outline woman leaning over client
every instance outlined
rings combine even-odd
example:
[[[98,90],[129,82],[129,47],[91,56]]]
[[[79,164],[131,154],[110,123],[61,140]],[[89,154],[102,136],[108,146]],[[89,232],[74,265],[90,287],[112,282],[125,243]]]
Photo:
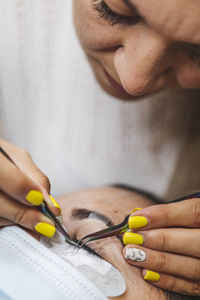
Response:
[[[89,107],[87,121],[94,116],[93,130],[101,129],[101,137],[93,131],[92,140],[97,140],[96,144],[87,144],[84,138],[80,148],[74,143],[75,135],[60,134],[59,127],[66,128],[68,123],[63,123],[67,110],[59,108],[56,93],[51,93],[52,106],[45,106],[49,114],[56,109],[62,116],[55,114],[56,122],[49,122],[48,114],[41,115],[41,109],[35,110],[34,119],[32,113],[34,106],[42,107],[44,98],[34,100],[31,104],[32,112],[24,103],[22,113],[11,117],[14,123],[25,114],[23,132],[27,132],[30,124],[38,130],[30,136],[41,143],[35,143],[27,138],[29,134],[24,134],[25,139],[21,141],[31,152],[34,148],[33,158],[48,145],[48,151],[44,151],[42,159],[51,160],[51,166],[55,166],[55,172],[65,161],[64,153],[59,159],[52,159],[52,153],[63,153],[68,150],[68,167],[66,172],[71,180],[69,186],[75,189],[97,183],[126,183],[148,189],[168,200],[187,194],[200,187],[200,165],[199,161],[200,129],[199,115],[200,61],[200,30],[200,4],[194,0],[157,1],[153,0],[73,0],[73,13],[76,32],[96,78],[107,94],[130,103],[113,104],[112,108],[118,112],[110,138],[98,144],[102,137],[110,131],[111,118],[103,118],[97,109],[96,92],[92,114]],[[200,295],[200,200],[195,198],[172,204],[158,205],[135,211],[130,218],[132,232],[124,233],[124,243],[129,248],[140,246],[151,258],[142,263],[135,262],[129,258],[128,263],[143,269],[141,277],[156,287],[186,295]],[[44,197],[55,214],[60,215],[59,206],[52,197],[49,197],[50,189],[49,181],[33,163],[28,153],[12,144],[19,143],[18,136],[22,133],[16,132],[13,138],[9,138],[12,145],[1,139],[1,145],[15,163],[17,168],[1,155],[0,160],[1,189],[0,212],[2,226],[17,223],[31,230],[50,236],[55,232],[54,224],[36,210],[27,205],[28,202],[35,205],[40,204]],[[87,98],[81,89],[81,83],[84,92],[87,90],[89,96],[93,87],[87,88],[87,78],[76,73],[76,68],[80,71],[79,61],[73,61],[72,70],[68,78],[82,78],[76,85],[66,86],[79,86],[82,98]],[[56,151],[52,152],[54,146],[48,133],[53,127],[56,134]],[[73,119],[72,124],[77,124],[85,109]],[[6,124],[6,116],[3,123],[5,131],[3,137],[7,137],[6,132],[11,123]],[[62,93],[57,80],[55,90],[62,99]],[[84,148],[86,153],[91,152],[89,163],[84,158]],[[39,137],[40,129],[44,134],[45,143]],[[10,116],[10,111],[5,109],[1,112],[4,117],[4,112]],[[95,156],[99,148],[103,149],[99,156]],[[69,146],[70,152],[64,142],[70,140]],[[69,3],[61,2],[63,6],[70,7]],[[146,98],[143,102],[129,102]],[[42,164],[44,169],[49,166],[47,162]],[[115,148],[110,144],[116,138]],[[53,185],[62,179],[58,176]],[[128,139],[134,134],[134,142]],[[70,108],[77,102],[73,99]],[[12,132],[18,131],[13,125]],[[23,102],[20,97],[17,105]],[[79,155],[74,154],[79,148]],[[83,131],[89,128],[82,126]],[[19,7],[24,7],[21,1]],[[28,120],[31,116],[32,123]],[[6,3],[1,5],[10,6]]]

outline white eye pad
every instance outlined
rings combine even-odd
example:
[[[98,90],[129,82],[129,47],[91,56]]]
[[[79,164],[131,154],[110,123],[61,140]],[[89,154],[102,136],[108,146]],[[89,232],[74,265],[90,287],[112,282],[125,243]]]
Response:
[[[116,297],[121,295],[126,292],[126,285],[125,280],[121,273],[114,267],[109,263],[93,254],[89,253],[84,249],[77,249],[70,245],[66,243],[64,237],[60,233],[56,232],[55,236],[51,240],[44,237],[41,238],[41,242],[51,250],[72,265],[78,270],[93,283],[96,287],[100,289],[103,294],[108,297]]]

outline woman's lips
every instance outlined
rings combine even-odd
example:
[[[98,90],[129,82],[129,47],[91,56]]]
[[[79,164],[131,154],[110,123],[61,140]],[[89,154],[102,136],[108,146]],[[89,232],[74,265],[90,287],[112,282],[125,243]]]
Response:
[[[130,97],[131,96],[133,95],[128,94],[122,86],[115,81],[105,69],[104,68],[104,72],[108,80],[112,86],[114,89],[115,87],[115,91],[116,89],[121,95]]]

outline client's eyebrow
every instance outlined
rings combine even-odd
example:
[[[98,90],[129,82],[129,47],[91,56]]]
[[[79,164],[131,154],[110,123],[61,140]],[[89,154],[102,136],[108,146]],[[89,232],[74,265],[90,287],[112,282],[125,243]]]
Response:
[[[90,219],[95,219],[99,220],[103,222],[109,227],[110,227],[114,226],[113,222],[107,217],[104,215],[96,211],[95,211],[84,209],[76,208],[78,209],[73,209],[72,213],[72,217],[80,220],[83,219],[92,218]]]

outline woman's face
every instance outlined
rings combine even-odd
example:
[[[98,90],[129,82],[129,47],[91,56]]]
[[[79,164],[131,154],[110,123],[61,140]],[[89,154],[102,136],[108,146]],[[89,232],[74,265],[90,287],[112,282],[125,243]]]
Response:
[[[131,8],[127,5],[125,0],[74,0],[74,15],[75,25],[80,41],[92,67],[98,81],[101,85],[109,94],[122,99],[133,99],[146,94],[152,93],[165,88],[180,88],[193,89],[200,88],[200,73],[198,47],[176,39],[173,35],[173,30],[171,30],[171,35],[166,35],[161,26],[159,32],[155,30],[148,18],[140,16],[146,15],[143,6],[139,7],[137,11]],[[176,14],[176,7],[175,5],[171,7],[175,16]],[[133,6],[137,0],[128,0]]]
[[[77,239],[81,239],[84,236],[98,230],[106,228],[105,221],[105,217],[110,220],[111,223],[115,224],[120,223],[135,207],[143,207],[151,205],[151,202],[138,194],[121,189],[107,187],[109,188],[99,188],[82,191],[69,194],[58,199],[62,209],[63,220],[71,236],[75,235]],[[143,280],[140,269],[129,265],[123,258],[122,253],[122,245],[118,237],[113,237],[102,240],[93,242],[88,244],[94,251],[107,261],[116,267],[123,275],[126,281],[127,291],[122,297],[118,297],[117,299],[132,299],[146,299],[150,300],[157,299],[162,300],[166,298],[163,292],[156,288],[151,286]],[[96,212],[92,214],[88,212]]]

